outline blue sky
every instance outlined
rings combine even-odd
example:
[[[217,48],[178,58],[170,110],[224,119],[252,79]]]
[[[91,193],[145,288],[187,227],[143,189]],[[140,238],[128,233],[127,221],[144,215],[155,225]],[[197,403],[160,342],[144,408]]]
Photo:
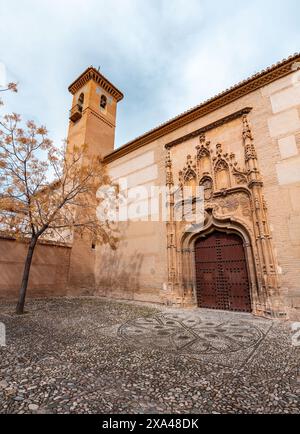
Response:
[[[124,144],[135,137],[258,71],[300,50],[300,33],[299,28],[300,6],[299,0],[253,0],[249,2],[230,0],[217,1],[209,0],[42,0],[0,0],[0,61],[6,65],[8,81],[19,81],[19,92],[5,97],[5,111],[14,111],[23,115],[24,119],[33,119],[47,126],[51,137],[59,144],[67,136],[68,116],[71,100],[67,87],[88,65],[101,66],[101,72],[123,92],[125,97],[118,107],[116,146]]]

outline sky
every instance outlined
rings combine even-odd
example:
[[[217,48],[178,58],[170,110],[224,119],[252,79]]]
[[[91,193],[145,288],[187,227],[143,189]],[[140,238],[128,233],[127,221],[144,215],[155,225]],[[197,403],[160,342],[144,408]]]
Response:
[[[72,99],[67,89],[68,85],[90,65],[96,66],[117,87],[124,93],[124,99],[118,106],[115,148],[120,146],[158,125],[196,105],[266,67],[300,50],[300,32],[299,28],[300,6],[299,0],[253,0],[249,2],[233,0],[27,0],[0,0],[0,65],[5,66],[7,81],[17,81],[19,88],[18,94],[2,94],[5,104],[0,113],[15,111],[26,119],[32,119],[48,128],[50,136],[58,146],[67,137],[68,115]]]

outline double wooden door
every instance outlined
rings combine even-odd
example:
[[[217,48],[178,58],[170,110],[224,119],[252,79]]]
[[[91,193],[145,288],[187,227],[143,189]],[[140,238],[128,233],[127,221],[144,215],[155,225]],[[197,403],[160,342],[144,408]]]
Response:
[[[197,295],[198,306],[204,308],[246,312],[251,312],[251,303],[249,287],[249,282],[244,248],[242,239],[236,234],[215,231],[206,238],[201,238],[196,242],[195,249]]]

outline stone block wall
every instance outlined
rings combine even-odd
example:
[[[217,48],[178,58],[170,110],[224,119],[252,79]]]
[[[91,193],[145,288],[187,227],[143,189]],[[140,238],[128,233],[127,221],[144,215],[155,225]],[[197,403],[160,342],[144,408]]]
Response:
[[[50,244],[39,244],[36,248],[34,255],[30,276],[28,292],[28,296],[40,297],[41,296],[59,296],[66,295],[68,290],[68,283],[70,259],[71,248],[69,247]],[[10,239],[0,238],[0,297],[17,297],[21,281],[27,249],[27,244]]]

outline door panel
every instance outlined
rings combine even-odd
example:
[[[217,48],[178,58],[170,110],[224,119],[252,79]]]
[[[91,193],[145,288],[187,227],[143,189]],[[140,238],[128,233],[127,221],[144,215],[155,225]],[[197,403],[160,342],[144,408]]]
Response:
[[[249,312],[251,311],[251,306],[247,268],[242,238],[234,234],[228,234],[216,231],[206,238],[197,240],[195,247],[196,276],[197,292],[197,298],[199,307],[205,308],[227,310]]]

